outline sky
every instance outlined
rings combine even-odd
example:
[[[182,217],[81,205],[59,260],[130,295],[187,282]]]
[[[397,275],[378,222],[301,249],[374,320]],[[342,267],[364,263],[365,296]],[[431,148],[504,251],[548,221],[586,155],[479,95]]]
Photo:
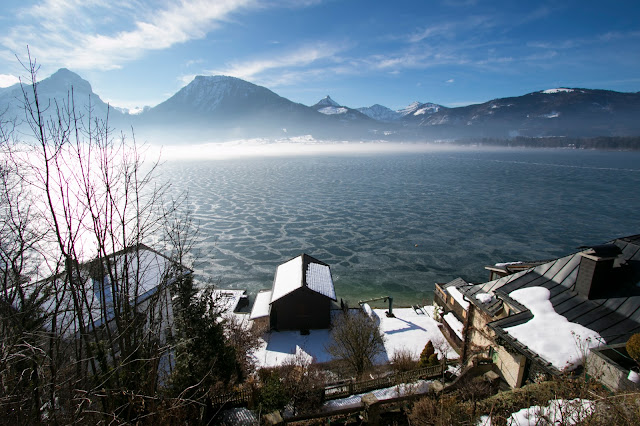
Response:
[[[28,61],[27,49],[40,66],[38,77],[43,79],[64,66],[90,82],[95,93],[114,106],[128,108],[158,105],[190,82],[195,75],[230,75],[261,85],[295,102],[311,106],[328,94],[339,103],[353,108],[380,104],[398,110],[417,100],[454,107],[556,87],[600,88],[627,92],[640,92],[640,1],[569,1],[399,0],[389,1],[365,0],[2,0],[0,7],[0,88],[13,84],[26,74],[20,62]]]

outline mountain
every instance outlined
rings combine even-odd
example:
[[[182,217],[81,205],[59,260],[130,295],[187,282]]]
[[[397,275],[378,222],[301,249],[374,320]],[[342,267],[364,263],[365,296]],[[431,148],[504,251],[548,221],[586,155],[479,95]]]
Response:
[[[146,130],[159,132],[164,135],[175,130],[174,138],[194,140],[204,140],[255,137],[280,137],[292,134],[329,134],[333,127],[331,118],[319,113],[312,108],[291,101],[276,94],[268,89],[237,78],[225,76],[197,76],[194,80],[166,101],[138,115],[140,125]]]
[[[503,138],[517,136],[539,137],[554,136],[588,137],[601,136],[640,136],[640,94],[601,90],[574,88],[556,88],[530,93],[522,96],[496,99],[480,104],[454,108],[441,108],[435,112],[421,116],[413,114],[415,123],[420,127],[438,135],[451,135],[457,137],[494,137]]]
[[[447,108],[438,104],[414,102],[404,108],[396,111],[394,111],[384,106],[377,104],[370,107],[364,107],[356,109],[360,112],[375,120],[385,122],[393,122],[401,120],[408,121],[412,120],[413,117],[418,117],[423,118],[441,110]]]
[[[328,94],[326,97],[322,99],[313,106],[312,108],[316,109],[320,109],[326,107],[340,107],[340,104],[339,104],[332,99]]]
[[[39,103],[45,119],[56,119],[57,107],[62,110],[73,101],[76,108],[76,112],[88,119],[90,110],[92,117],[104,119],[109,115],[109,123],[112,128],[122,127],[126,128],[128,124],[125,114],[111,108],[93,91],[90,83],[66,68],[62,68],[50,76],[38,82],[37,87]],[[0,111],[6,111],[4,117],[8,119],[17,118],[19,124],[27,129],[27,123],[22,122],[25,116],[24,107],[24,97],[22,87],[19,83],[0,91]],[[24,88],[30,102],[33,102],[33,92],[30,85],[25,84]]]
[[[357,108],[358,111],[366,115],[372,119],[379,121],[386,122],[392,122],[400,119],[403,116],[398,111],[394,111],[384,106],[377,104],[375,104],[369,107],[365,107]]]
[[[89,82],[67,69],[61,69],[38,83],[39,102],[46,110],[45,116],[51,118],[58,106],[66,105],[72,92],[77,112],[87,117],[90,107],[92,117],[105,118],[109,113],[109,124],[113,129],[128,132],[132,125],[139,139],[153,143],[187,143],[260,137],[283,137],[295,135],[310,135],[319,139],[354,139],[415,140],[480,138],[551,137],[640,136],[640,94],[578,88],[554,88],[520,96],[496,99],[481,104],[452,108],[432,103],[415,102],[397,112],[378,104],[369,107],[354,109],[340,104],[328,96],[310,107],[286,99],[266,88],[237,78],[224,76],[199,76],[168,99],[155,107],[146,107],[137,114],[130,114],[126,110],[108,106],[93,90]],[[5,111],[2,120],[24,117],[22,88],[19,84],[0,90],[0,111]]]
[[[421,119],[425,117],[447,108],[441,105],[436,104],[432,103],[426,103],[414,102],[405,108],[397,111],[402,117],[409,120],[413,118],[413,117],[417,117]]]
[[[343,106],[333,100],[330,96],[326,96],[314,105],[311,108],[325,115],[333,117],[343,122],[359,122],[366,123],[370,122],[370,118],[358,110]]]

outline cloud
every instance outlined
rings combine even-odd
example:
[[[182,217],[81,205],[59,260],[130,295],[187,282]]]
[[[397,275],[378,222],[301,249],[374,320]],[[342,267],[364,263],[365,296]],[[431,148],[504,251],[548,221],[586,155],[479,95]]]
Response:
[[[125,62],[138,58],[148,51],[165,49],[191,40],[203,38],[237,12],[259,7],[257,0],[186,0],[169,4],[165,9],[151,10],[141,1],[126,2],[119,0],[108,2],[97,0],[47,0],[19,13],[20,23],[9,29],[0,41],[9,50],[20,51],[28,44],[35,57],[47,57],[48,62],[56,62],[75,69],[108,69],[119,68]],[[103,27],[110,30],[100,32]]]
[[[453,39],[461,32],[470,33],[488,29],[495,25],[491,18],[484,16],[470,16],[465,19],[448,21],[417,30],[408,35],[407,41],[411,43],[418,43],[428,39],[437,38],[444,38]]]
[[[265,74],[275,70],[280,70],[286,68],[296,68],[305,67],[322,60],[327,60],[334,63],[340,60],[334,56],[345,48],[333,43],[329,44],[320,42],[306,45],[289,52],[277,54],[272,52],[269,56],[231,63],[227,66],[223,68],[208,71],[208,74],[216,75],[217,74],[227,75],[249,80],[255,80]],[[309,73],[308,69],[302,72]]]
[[[19,83],[19,78],[13,75],[5,74],[0,74],[0,87],[2,88],[11,86],[15,84]]]
[[[528,42],[527,45],[529,47],[544,49],[572,49],[577,47],[585,41],[579,40],[569,40],[549,42],[537,42],[539,41]]]
[[[445,83],[446,83],[450,84],[455,82],[456,81],[452,78],[448,80],[447,79]]]

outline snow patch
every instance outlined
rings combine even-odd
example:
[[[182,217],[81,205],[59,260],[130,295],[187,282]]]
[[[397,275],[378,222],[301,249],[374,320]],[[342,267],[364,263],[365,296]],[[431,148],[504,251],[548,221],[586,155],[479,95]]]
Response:
[[[439,327],[439,323],[433,319],[433,306],[425,306],[421,309],[426,314],[419,314],[411,308],[400,308],[394,309],[395,318],[387,317],[384,309],[372,309],[372,314],[378,317],[380,330],[384,337],[384,343],[385,353],[381,354],[375,361],[379,364],[388,362],[397,351],[408,351],[417,357],[423,349],[427,341],[432,340],[440,356],[445,355],[449,359],[454,359],[459,356],[448,344]],[[264,335],[261,346],[254,354],[259,367],[273,367],[281,365],[288,360],[293,358],[296,353],[303,353],[320,363],[331,361],[331,356],[324,350],[329,341],[329,330],[311,330],[309,335],[303,336],[297,331],[270,332]],[[334,315],[342,315],[341,311],[335,311]],[[440,348],[447,353],[442,354]]]
[[[492,294],[488,293],[479,293],[475,295],[475,298],[479,301],[484,304],[487,304],[493,301],[494,300],[494,296]]]
[[[330,107],[325,107],[318,110],[321,113],[327,115],[333,115],[344,114],[348,112],[348,109],[344,107],[340,107],[328,106]]]
[[[502,268],[513,265],[518,265],[524,263],[521,261],[517,261],[513,262],[496,263],[495,266],[496,267],[500,267]]]
[[[379,401],[393,399],[409,395],[423,394],[428,392],[432,381],[419,380],[417,382],[405,384],[400,384],[396,386],[375,390],[371,392],[364,393],[359,394],[344,398],[328,401],[324,403],[321,409],[323,411],[332,411],[340,409],[356,408],[364,405],[361,400],[363,396],[372,392]]]
[[[582,364],[584,354],[582,352],[601,345],[602,338],[598,333],[579,324],[569,322],[566,318],[555,311],[549,299],[551,294],[547,288],[536,286],[516,290],[510,293],[510,297],[523,305],[531,311],[533,318],[526,323],[511,327],[504,328],[510,335],[532,350],[559,369],[573,370]]]
[[[595,403],[589,400],[578,399],[568,400],[557,399],[549,401],[549,406],[532,406],[511,414],[507,421],[507,425],[518,425],[518,426],[547,424],[554,425],[573,425],[581,422],[595,411]]]
[[[563,88],[555,88],[551,89],[544,90],[540,93],[549,94],[554,94],[563,92],[567,93],[574,92],[574,90],[573,89]]]

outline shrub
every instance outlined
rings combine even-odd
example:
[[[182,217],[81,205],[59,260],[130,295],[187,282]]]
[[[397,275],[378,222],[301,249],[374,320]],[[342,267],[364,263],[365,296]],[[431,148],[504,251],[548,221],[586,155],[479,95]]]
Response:
[[[433,366],[433,365],[437,365],[439,362],[438,356],[435,352],[434,354],[430,355],[428,359],[428,365]]]
[[[635,333],[637,334],[632,335],[630,339],[626,342],[626,348],[628,355],[632,358],[638,363],[640,364],[640,333]]]
[[[262,380],[262,386],[259,391],[258,396],[258,404],[263,412],[268,413],[272,411],[281,409],[289,402],[288,397],[285,393],[277,371],[264,369],[259,373]]]
[[[466,413],[465,408],[457,399],[453,398],[443,397],[437,400],[430,397],[426,397],[419,400],[414,404],[409,413],[409,420],[411,425],[425,426],[430,425],[445,426],[463,424],[470,424],[471,417]]]
[[[401,372],[408,371],[412,370],[416,368],[417,362],[414,358],[413,353],[409,350],[404,348],[394,352],[392,360],[393,369],[397,372]]]
[[[431,341],[429,340],[421,353],[420,358],[418,365],[420,367],[425,367],[429,365],[429,360],[431,356],[435,354],[435,350],[433,345]]]

